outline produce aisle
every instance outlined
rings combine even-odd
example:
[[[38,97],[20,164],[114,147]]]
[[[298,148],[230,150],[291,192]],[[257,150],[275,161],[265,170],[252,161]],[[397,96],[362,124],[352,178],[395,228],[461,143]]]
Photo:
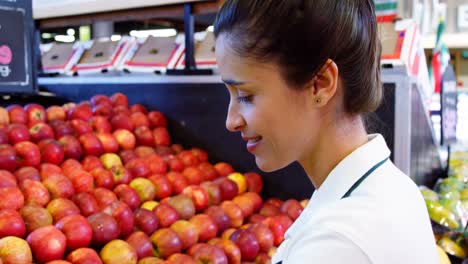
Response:
[[[276,173],[260,173],[242,138],[224,129],[229,97],[217,73],[211,22],[222,1],[133,1],[130,7],[123,1],[96,1],[97,9],[85,1],[74,0],[71,4],[34,1],[34,19],[30,1],[18,0],[0,4],[0,30],[8,28],[16,40],[0,39],[0,263],[17,264],[43,263],[52,264],[183,264],[198,263],[235,264],[248,263],[267,264],[283,241],[286,232],[309,202],[313,187],[300,166],[296,163]],[[415,54],[405,54],[413,43],[419,43],[417,25],[410,20],[400,24],[388,23],[396,17],[397,1],[377,0],[380,18],[390,20],[379,26],[400,40],[399,44],[384,42],[384,51],[394,52],[396,46],[402,45],[398,59],[382,59],[385,102],[369,120],[369,130],[383,134],[392,152],[392,161],[418,184],[427,206],[442,263],[468,263],[468,150],[464,144],[452,145],[448,161],[440,158],[439,151],[449,151],[448,146],[438,144],[428,113],[427,94],[428,76],[404,56],[413,57],[426,63],[422,48],[411,49]],[[19,16],[11,10],[21,10],[24,25],[12,28],[4,15]],[[463,144],[466,124],[460,121],[457,132]],[[106,38],[90,37],[105,32]],[[460,97],[459,105],[464,105],[466,97]]]

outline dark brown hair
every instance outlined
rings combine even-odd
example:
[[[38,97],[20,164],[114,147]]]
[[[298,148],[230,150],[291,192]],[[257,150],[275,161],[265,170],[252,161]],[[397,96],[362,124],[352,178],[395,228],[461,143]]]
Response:
[[[373,0],[227,0],[218,14],[214,25],[216,38],[222,34],[229,39],[231,46],[239,56],[250,58],[264,62],[275,62],[280,68],[284,78],[292,87],[301,87],[315,76],[327,60],[331,59],[338,65],[339,75],[344,85],[344,103],[345,111],[350,114],[361,114],[375,111],[381,102],[382,94],[382,87],[380,81],[380,42],[377,35],[376,19]]]

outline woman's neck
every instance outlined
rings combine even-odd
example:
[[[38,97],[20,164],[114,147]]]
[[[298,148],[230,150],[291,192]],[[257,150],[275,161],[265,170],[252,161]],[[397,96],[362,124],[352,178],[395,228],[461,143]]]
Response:
[[[306,172],[309,178],[316,189],[319,189],[329,174],[341,161],[355,150],[366,143],[368,140],[366,131],[361,116],[357,116],[355,117],[345,117],[338,121],[321,130],[317,142],[299,162]]]

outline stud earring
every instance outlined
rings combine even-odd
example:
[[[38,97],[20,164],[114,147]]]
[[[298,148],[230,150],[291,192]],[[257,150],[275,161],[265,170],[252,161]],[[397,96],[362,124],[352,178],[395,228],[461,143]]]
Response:
[[[320,104],[322,100],[321,99],[319,96],[317,99],[316,97],[316,103],[319,104]]]

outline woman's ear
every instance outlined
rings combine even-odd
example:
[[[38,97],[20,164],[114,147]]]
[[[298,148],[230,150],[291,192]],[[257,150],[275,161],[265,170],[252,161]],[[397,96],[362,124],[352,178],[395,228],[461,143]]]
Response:
[[[313,87],[309,87],[314,92],[310,95],[314,96],[313,100],[318,107],[326,105],[335,95],[337,91],[338,83],[338,78],[339,74],[337,65],[332,59],[328,59],[322,67],[319,72],[309,84],[309,85]]]

